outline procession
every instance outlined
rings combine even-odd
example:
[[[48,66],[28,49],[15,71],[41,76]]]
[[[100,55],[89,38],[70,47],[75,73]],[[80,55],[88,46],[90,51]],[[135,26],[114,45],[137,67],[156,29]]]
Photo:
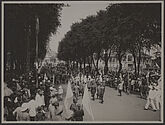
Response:
[[[18,123],[26,123],[30,122],[34,123],[69,122],[79,121],[80,122],[143,122],[158,122],[162,121],[163,99],[163,67],[162,61],[163,57],[161,31],[162,26],[161,17],[161,3],[112,3],[107,1],[102,3],[86,2],[84,4],[71,2],[58,3],[54,2],[51,4],[46,3],[42,4],[24,3],[13,4],[3,3],[5,25],[4,23],[4,55],[2,69],[2,81],[1,85],[2,91],[2,121],[5,123],[11,122]]]
[[[67,120],[76,121],[83,121],[84,114],[83,105],[80,101],[83,97],[85,89],[87,89],[88,94],[91,101],[99,100],[99,103],[104,104],[104,99],[105,87],[112,87],[118,94],[118,96],[122,96],[123,92],[129,95],[130,94],[137,92],[138,96],[142,99],[146,99],[146,103],[144,106],[144,110],[149,110],[156,111],[160,110],[161,106],[161,76],[154,74],[147,79],[145,75],[140,78],[135,79],[133,78],[128,78],[125,80],[128,75],[124,74],[120,74],[118,78],[113,75],[114,79],[112,82],[111,78],[107,78],[100,74],[95,75],[97,76],[91,75],[87,76],[81,73],[75,74],[73,75],[71,74],[65,84],[68,86],[67,91],[71,90],[69,94],[72,95],[72,101],[68,101],[69,105],[65,104],[69,95],[64,94],[64,90],[61,84],[53,83],[53,81],[44,74],[40,74],[38,78],[39,80],[39,85],[38,89],[35,89],[35,81],[32,73],[28,73],[28,78],[29,84],[26,80],[24,75],[19,77],[19,79],[13,78],[10,82],[5,84],[4,89],[5,94],[4,100],[5,106],[4,108],[5,112],[4,116],[7,121],[42,121],[46,120],[59,121]],[[69,115],[67,116],[66,109],[69,109]]]

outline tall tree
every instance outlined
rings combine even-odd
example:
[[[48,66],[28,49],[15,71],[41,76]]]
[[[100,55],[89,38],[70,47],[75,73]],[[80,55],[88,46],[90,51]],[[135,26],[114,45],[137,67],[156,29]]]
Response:
[[[18,70],[24,71],[25,68],[24,65],[26,62],[27,55],[30,55],[31,66],[35,65],[34,64],[36,52],[35,50],[36,46],[36,39],[35,41],[36,33],[36,17],[38,17],[39,21],[39,35],[38,33],[39,48],[38,50],[39,58],[42,59],[45,57],[47,50],[47,46],[49,39],[49,38],[52,33],[56,33],[57,28],[60,24],[60,12],[62,8],[63,4],[12,4],[5,4],[4,9],[5,9],[4,13],[5,27],[5,53],[10,52],[11,52],[13,59],[14,63],[17,65],[16,68],[19,67]],[[28,37],[28,43],[27,40],[27,36],[29,31],[30,31],[30,35]],[[29,46],[28,51],[27,50],[27,46],[28,48]]]

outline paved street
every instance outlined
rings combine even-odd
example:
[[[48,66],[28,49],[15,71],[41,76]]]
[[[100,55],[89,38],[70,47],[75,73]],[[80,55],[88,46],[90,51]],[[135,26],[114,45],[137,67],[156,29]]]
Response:
[[[92,102],[92,107],[95,120],[100,121],[158,121],[160,117],[160,111],[154,112],[150,110],[145,110],[143,109],[146,102],[146,100],[140,98],[139,99],[137,95],[128,95],[124,93],[123,92],[123,96],[118,96],[117,90],[107,87],[106,88],[104,99],[104,103],[102,104],[97,101],[99,100],[93,101]]]
[[[104,102],[103,104],[99,103],[99,100],[91,101],[92,109],[94,116],[95,121],[159,121],[160,117],[160,111],[154,112],[150,110],[144,110],[144,106],[146,102],[146,100],[139,98],[138,95],[128,95],[124,93],[123,94],[122,96],[118,96],[118,91],[113,88],[106,87],[104,98]],[[65,89],[66,91],[66,87],[64,84],[63,86]],[[85,121],[85,116],[84,119]]]

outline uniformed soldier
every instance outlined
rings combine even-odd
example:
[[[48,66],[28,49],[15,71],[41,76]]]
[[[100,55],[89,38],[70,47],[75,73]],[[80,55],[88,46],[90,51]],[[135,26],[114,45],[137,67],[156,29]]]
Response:
[[[79,89],[79,93],[82,97],[84,93],[84,85],[83,81],[80,81]]]
[[[91,82],[91,95],[93,100],[95,100],[96,87],[96,84],[94,78]]]
[[[73,89],[73,93],[76,98],[78,98],[79,94],[79,88],[78,83],[76,83]]]
[[[97,84],[97,95],[96,93],[97,96],[97,100],[99,98],[100,94],[100,84],[101,83]]]
[[[99,96],[101,101],[99,102],[102,103],[104,102],[103,98],[105,91],[105,83],[103,81],[100,86],[100,90],[99,91],[100,95]]]
[[[91,77],[89,75],[87,82],[87,86],[88,90],[90,90],[91,84]]]

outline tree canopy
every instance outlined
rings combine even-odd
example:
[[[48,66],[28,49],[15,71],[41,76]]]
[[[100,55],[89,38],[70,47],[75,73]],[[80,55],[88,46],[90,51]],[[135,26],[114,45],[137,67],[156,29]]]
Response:
[[[63,4],[5,4],[4,7],[4,12],[5,32],[4,30],[5,38],[5,53],[6,55],[9,51],[11,53],[12,61],[17,65],[16,68],[21,66],[25,68],[26,63],[27,65],[27,59],[29,54],[30,62],[31,66],[35,65],[34,64],[36,52],[35,50],[36,48],[36,25],[36,18],[40,19],[39,20],[39,24],[38,43],[38,56],[41,60],[45,57],[47,50],[47,46],[49,39],[50,35],[56,33],[58,26],[60,26],[60,19],[61,11]],[[6,62],[6,57],[5,60]]]
[[[64,38],[63,38],[59,44],[58,53],[58,58],[62,60],[74,62],[75,61],[81,62],[79,63],[90,61],[95,67],[97,69],[98,62],[95,64],[93,60],[93,56],[96,55],[96,59],[102,58],[104,61],[106,66],[112,51],[116,52],[116,56],[119,62],[119,73],[122,68],[122,63],[121,63],[123,55],[128,51],[135,55],[135,60],[134,62],[138,61],[138,65],[137,68],[139,69],[141,58],[141,53],[144,48],[151,49],[152,46],[157,45],[161,46],[161,4],[140,4],[142,3],[134,4],[127,4],[111,4],[104,10],[99,11],[96,15],[89,16],[85,19],[83,19],[79,22],[73,24],[70,31],[68,31]]]

